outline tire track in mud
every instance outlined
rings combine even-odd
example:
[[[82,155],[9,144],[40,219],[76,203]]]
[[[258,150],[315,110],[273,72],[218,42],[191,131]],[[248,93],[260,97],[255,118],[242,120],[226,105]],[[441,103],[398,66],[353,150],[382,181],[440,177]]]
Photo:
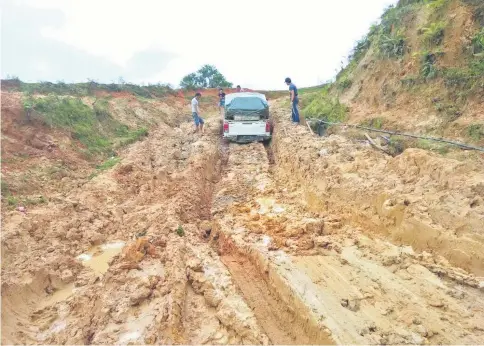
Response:
[[[316,212],[306,204],[301,186],[285,185],[285,181],[271,175],[273,169],[280,169],[271,159],[270,147],[264,147],[260,144],[231,145],[227,165],[214,195],[212,211],[214,229],[212,235],[223,261],[244,298],[252,309],[258,321],[273,343],[336,344],[376,343],[382,344],[467,343],[483,341],[484,333],[478,325],[484,322],[484,309],[481,292],[477,289],[443,280],[426,268],[426,257],[405,246],[397,246],[384,239],[370,239],[349,225],[345,225],[337,215],[328,215],[325,211]]]
[[[202,138],[184,135],[190,126],[186,124],[177,130],[164,126],[152,132],[144,142],[136,143],[122,155],[122,163],[111,171],[103,173],[84,186],[83,192],[73,191],[68,198],[76,197],[75,208],[67,208],[62,204],[51,209],[50,219],[32,232],[39,240],[31,255],[48,257],[55,265],[42,271],[48,264],[41,259],[30,271],[36,276],[31,280],[26,274],[15,281],[11,274],[8,284],[2,283],[2,295],[5,299],[2,311],[2,343],[101,344],[150,343],[215,344],[266,343],[267,339],[260,329],[250,309],[236,290],[228,272],[218,257],[201,235],[210,216],[212,189],[220,174],[221,162],[217,135],[213,132]],[[118,239],[126,243],[120,254],[109,260],[107,272],[96,273],[80,264],[73,257],[91,248],[91,234],[96,235],[98,245]],[[69,257],[59,262],[62,246],[53,246],[47,251],[46,242],[70,244]],[[49,231],[53,227],[61,229],[79,227],[68,234]],[[21,298],[16,294],[21,291],[29,294]],[[106,221],[97,222],[101,215],[105,215]],[[97,235],[112,230],[101,238]],[[2,246],[9,246],[10,237]],[[104,228],[108,221],[111,225],[110,229]],[[19,301],[22,307],[15,308]]]
[[[232,230],[225,229],[217,220],[218,208],[223,208],[231,203],[243,203],[249,196],[248,191],[254,188],[250,184],[237,186],[229,183],[225,179],[248,173],[261,176],[259,180],[262,184],[255,188],[265,190],[271,182],[270,170],[275,163],[270,144],[252,143],[243,145],[230,144],[224,174],[218,188],[218,192],[214,196],[215,206],[212,210],[216,231],[213,238],[216,242],[222,262],[227,266],[239,290],[248,304],[252,309],[259,323],[273,344],[333,344],[326,329],[309,322],[310,318],[294,302],[290,302],[287,297],[280,297],[280,291],[270,281],[267,269],[262,268],[259,260],[239,248],[228,235]],[[240,172],[234,172],[234,166],[240,168]],[[257,257],[254,251],[252,254]]]

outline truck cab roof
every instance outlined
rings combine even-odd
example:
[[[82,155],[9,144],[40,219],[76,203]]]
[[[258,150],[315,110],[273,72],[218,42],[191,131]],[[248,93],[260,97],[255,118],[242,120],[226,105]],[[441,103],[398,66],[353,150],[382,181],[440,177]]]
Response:
[[[233,99],[238,98],[259,98],[263,100],[265,102],[267,102],[267,100],[264,94],[259,93],[255,92],[240,92],[238,93],[234,93],[228,94],[225,96],[225,100],[226,104],[229,104]]]

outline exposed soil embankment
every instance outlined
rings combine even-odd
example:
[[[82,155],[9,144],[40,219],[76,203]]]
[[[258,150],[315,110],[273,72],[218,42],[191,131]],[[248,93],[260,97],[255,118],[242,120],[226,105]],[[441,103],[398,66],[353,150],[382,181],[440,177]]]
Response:
[[[274,166],[270,165],[269,155],[261,144],[231,145],[225,173],[217,185],[212,208],[214,229],[212,235],[224,262],[245,299],[272,343],[296,344],[403,344],[476,343],[483,339],[484,335],[479,325],[484,321],[484,308],[479,279],[458,268],[453,267],[443,258],[426,252],[414,251],[411,246],[397,246],[384,233],[376,234],[356,226],[342,214],[336,213],[313,203],[307,203],[305,181],[294,175],[289,179],[282,175],[274,176],[271,171],[283,170],[284,166],[279,166],[277,152]],[[278,122],[276,131],[286,131],[291,138],[301,129],[284,122]],[[283,147],[288,154],[297,148]],[[288,170],[287,175],[295,173]]]
[[[135,144],[120,155],[122,161],[112,169],[95,176],[89,183],[65,190],[46,205],[29,209],[26,214],[16,211],[4,212],[2,224],[2,343],[97,344],[158,343],[220,344],[233,343],[263,343],[267,339],[261,331],[251,310],[236,291],[229,274],[214,251],[205,244],[203,231],[211,228],[209,223],[212,189],[219,176],[221,165],[218,140],[218,121],[208,122],[208,134],[203,137],[191,134],[192,123],[175,128],[162,124],[151,132],[147,139]]]
[[[411,245],[415,250],[426,251],[441,255],[452,264],[480,276],[484,274],[484,168],[481,160],[462,162],[446,158],[418,149],[409,149],[394,158],[377,151],[366,143],[356,142],[342,136],[317,137],[311,135],[306,127],[291,128],[283,111],[275,111],[276,129],[273,142],[274,153],[278,164],[275,170],[276,176],[288,182],[293,189],[302,189],[305,203],[313,210],[323,210],[339,215],[344,223],[360,226],[365,234],[387,236],[397,243]]]

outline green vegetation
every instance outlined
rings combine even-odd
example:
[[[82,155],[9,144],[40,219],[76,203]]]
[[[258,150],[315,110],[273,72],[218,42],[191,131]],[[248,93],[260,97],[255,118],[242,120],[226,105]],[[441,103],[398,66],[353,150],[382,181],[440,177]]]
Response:
[[[453,121],[455,120],[462,114],[459,108],[459,104],[456,102],[450,102],[443,100],[439,98],[437,98],[433,100],[434,108],[443,116],[444,120],[449,121]]]
[[[111,157],[102,163],[96,166],[96,171],[90,174],[88,178],[88,179],[92,179],[98,175],[102,172],[107,170],[113,167],[121,161],[122,160],[118,157]]]
[[[437,152],[442,155],[448,153],[450,150],[451,145],[450,144],[437,142],[424,139],[419,139],[415,141],[413,141],[413,142],[410,146],[430,151],[434,151]]]
[[[180,87],[187,89],[205,88],[209,88],[226,87],[231,88],[233,85],[233,83],[228,82],[223,75],[219,72],[215,66],[211,65],[203,65],[200,69],[193,73],[189,74],[184,77],[180,83]]]
[[[341,91],[343,91],[351,87],[352,83],[352,80],[347,77],[343,77],[345,78],[342,78],[336,82],[336,87]]]
[[[101,164],[96,166],[96,169],[100,171],[104,171],[109,169],[113,167],[118,163],[119,163],[121,159],[118,157],[112,157],[110,158]]]
[[[424,0],[424,2],[429,9],[434,12],[438,12],[444,8],[450,1],[448,0]]]
[[[346,120],[347,111],[347,107],[339,102],[338,98],[334,98],[329,95],[329,90],[330,86],[328,85],[319,91],[308,93],[305,97],[304,103],[307,104],[302,109],[302,114],[307,118],[315,118],[322,119],[333,122],[338,122]]]
[[[474,35],[471,41],[471,44],[472,54],[480,56],[484,56],[484,26],[481,30]]]
[[[467,127],[467,135],[472,139],[475,141],[479,141],[483,139],[484,139],[484,124],[473,124]]]
[[[4,196],[2,195],[8,206],[13,207],[18,206],[22,206],[37,205],[47,203],[47,199],[43,196],[42,195],[35,198],[27,197],[17,197],[9,194]]]
[[[94,95],[98,92],[125,92],[138,97],[150,98],[158,98],[166,96],[170,94],[174,94],[174,90],[167,84],[149,84],[146,86],[142,86],[134,84],[126,83],[121,79],[120,83],[101,84],[91,80],[85,83],[65,83],[61,81],[55,83],[42,81],[37,83],[25,83],[17,79],[8,79],[9,87],[22,92],[28,95],[40,94],[44,95],[51,94],[76,96],[81,97],[90,95]]]
[[[373,118],[367,119],[360,123],[360,125],[372,128],[378,129],[382,129],[384,121],[385,120],[381,117],[377,117]]]
[[[420,57],[421,66],[420,73],[423,78],[427,80],[437,77],[439,72],[436,64],[438,57],[442,55],[442,51],[425,51],[423,52],[417,53]]]
[[[130,130],[126,125],[122,125],[116,128],[116,135],[121,138],[120,142],[120,146],[125,146],[133,143],[143,138],[148,136],[148,130],[144,127],[132,130]]]
[[[87,105],[79,98],[67,96],[58,96],[53,94],[40,98],[35,98],[30,96],[24,99],[24,107],[33,109],[49,126],[62,128],[71,132],[71,137],[81,142],[86,148],[86,154],[110,154],[116,143],[124,145],[134,142],[147,134],[147,130],[142,128],[132,130],[110,116],[109,109],[109,104],[107,100],[103,99],[97,99],[92,108]]]
[[[0,183],[1,185],[1,195],[4,196],[8,195],[10,194],[10,190],[7,182],[3,180],[2,179]]]
[[[389,35],[383,34],[378,37],[376,41],[379,53],[384,57],[391,58],[399,57],[404,55],[406,47],[405,39],[406,39],[402,31],[398,31]]]
[[[421,84],[421,80],[420,76],[416,75],[410,75],[406,76],[400,80],[403,86],[407,87],[411,87]]]
[[[484,89],[484,58],[481,59],[475,61],[471,61],[467,67],[459,68],[448,68],[443,71],[445,84],[447,87],[451,87],[463,89],[470,93],[474,91],[478,91]]]
[[[388,150],[392,156],[395,156],[401,154],[406,148],[405,144],[403,139],[398,137],[390,137],[390,140],[388,144]]]
[[[181,225],[179,225],[176,231],[177,235],[181,237],[184,236],[185,236],[185,234],[184,230]]]
[[[444,31],[447,25],[447,22],[443,21],[438,21],[432,23],[426,27],[422,28],[423,38],[424,42],[429,46],[437,46],[441,44],[443,40],[444,36]]]

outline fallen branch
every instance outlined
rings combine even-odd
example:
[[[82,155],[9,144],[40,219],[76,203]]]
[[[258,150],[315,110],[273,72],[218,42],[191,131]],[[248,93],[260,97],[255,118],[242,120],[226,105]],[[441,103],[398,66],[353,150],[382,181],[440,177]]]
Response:
[[[310,127],[309,122],[305,121],[308,128],[311,134],[314,135],[314,133]]]
[[[366,133],[364,133],[364,135],[372,146],[385,153],[389,155],[394,156],[394,155],[380,146],[374,142],[372,138]]]

